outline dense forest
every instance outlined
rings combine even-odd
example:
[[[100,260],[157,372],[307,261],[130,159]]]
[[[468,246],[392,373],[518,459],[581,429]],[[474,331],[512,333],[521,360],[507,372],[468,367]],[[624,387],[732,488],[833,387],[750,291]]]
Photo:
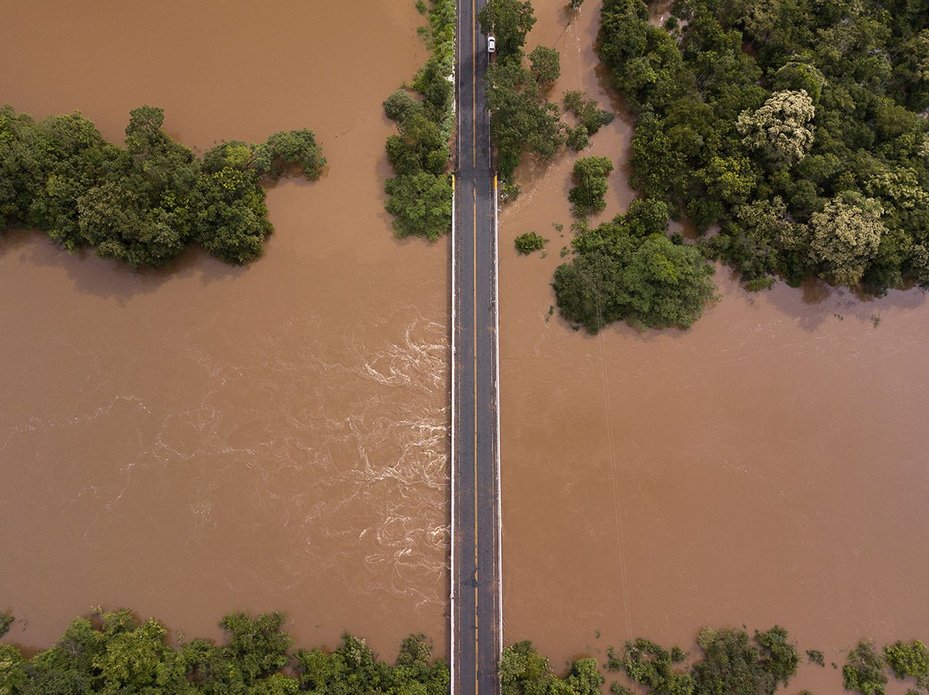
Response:
[[[171,139],[163,130],[164,111],[147,105],[131,111],[124,149],[105,141],[92,122],[78,114],[53,116],[38,122],[7,107],[0,108],[0,226],[19,225],[38,228],[69,251],[90,246],[100,257],[120,259],[133,267],[164,265],[181,253],[192,242],[228,263],[244,264],[260,256],[264,240],[271,231],[262,183],[296,172],[313,181],[321,175],[326,162],[311,130],[279,132],[260,145],[226,141],[208,150],[201,160],[189,149]]]
[[[293,640],[282,630],[284,616],[276,612],[253,617],[240,613],[224,617],[220,623],[227,636],[222,645],[198,638],[175,646],[168,642],[166,628],[152,618],[142,623],[126,610],[75,619],[55,646],[27,658],[12,644],[0,644],[0,692],[4,695],[83,695],[89,693],[200,695],[284,695],[306,692],[322,695],[448,695],[449,677],[445,663],[432,657],[430,643],[423,635],[412,635],[403,641],[394,664],[384,663],[361,639],[346,634],[337,649],[292,650]]]
[[[430,7],[420,0],[417,5],[420,12],[428,15],[428,23],[420,32],[431,51],[431,56],[414,77],[412,84],[395,91],[384,103],[384,110],[387,117],[396,123],[398,132],[386,140],[387,157],[395,176],[387,180],[385,188],[387,194],[386,209],[394,218],[393,226],[397,236],[421,236],[434,240],[451,230],[452,186],[447,169],[450,156],[451,135],[454,124],[454,87],[449,78],[454,72],[456,6],[454,0],[433,0]]]
[[[750,289],[764,289],[779,275],[793,285],[812,275],[832,284],[859,287],[876,295],[912,282],[929,288],[929,2],[925,0],[782,0],[760,3],[747,0],[677,0],[662,28],[649,23],[649,7],[641,0],[604,0],[599,49],[602,60],[636,120],[632,151],[633,184],[643,196],[669,202],[675,215],[689,218],[701,232],[718,225],[720,231],[703,242],[707,254],[732,263]]]

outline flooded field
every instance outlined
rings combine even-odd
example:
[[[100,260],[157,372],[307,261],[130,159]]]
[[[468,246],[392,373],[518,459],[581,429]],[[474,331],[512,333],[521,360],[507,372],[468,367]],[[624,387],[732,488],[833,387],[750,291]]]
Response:
[[[778,622],[790,629],[802,648],[823,649],[828,668],[804,666],[789,691],[841,692],[841,674],[828,667],[862,636],[882,641],[928,636],[929,614],[924,581],[929,569],[928,432],[921,420],[929,400],[929,303],[920,291],[896,292],[881,300],[861,301],[847,292],[818,286],[796,291],[781,284],[761,295],[744,292],[723,267],[715,275],[723,298],[689,331],[637,332],[625,326],[607,328],[597,338],[574,331],[549,310],[555,300],[548,283],[571,236],[567,194],[574,154],[548,167],[523,168],[523,196],[501,214],[501,359],[505,629],[507,642],[531,638],[557,667],[580,653],[604,654],[607,646],[638,635],[691,648],[700,625],[767,628]],[[526,46],[553,45],[562,52],[563,72],[551,99],[570,89],[582,89],[616,111],[598,77],[593,44],[600,3],[585,2],[580,18],[571,23],[560,2],[538,2],[538,22]],[[633,195],[624,181],[630,127],[619,119],[596,135],[587,154],[610,156],[616,165],[602,221],[625,209]],[[545,256],[517,257],[511,239],[531,229],[550,239]]]
[[[307,127],[316,131],[331,167],[317,184],[284,182],[268,193],[269,212],[276,229],[261,260],[239,270],[192,251],[167,272],[138,274],[89,255],[68,256],[37,232],[9,231],[0,236],[0,313],[5,327],[0,344],[0,558],[0,607],[19,615],[10,638],[29,646],[48,645],[75,616],[97,605],[130,607],[189,635],[219,636],[215,622],[231,609],[286,610],[300,644],[333,643],[345,629],[364,634],[387,657],[409,631],[426,631],[445,653],[447,594],[447,246],[393,240],[381,193],[387,167],[382,144],[391,130],[379,104],[426,59],[413,2],[376,0],[358,4],[288,1],[266,3],[174,2],[4,2],[0,27],[0,100],[37,117],[80,109],[109,139],[121,142],[129,109],[144,104],[162,106],[171,135],[200,150],[221,139],[261,141],[274,131]]]

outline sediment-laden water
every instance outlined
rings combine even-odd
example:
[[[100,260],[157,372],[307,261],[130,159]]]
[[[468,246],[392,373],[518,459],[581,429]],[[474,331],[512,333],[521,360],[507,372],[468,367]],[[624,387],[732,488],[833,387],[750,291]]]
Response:
[[[505,624],[507,642],[530,638],[559,665],[580,653],[604,654],[606,646],[638,635],[691,648],[699,626],[788,627],[803,647],[825,650],[827,669],[804,665],[795,689],[838,693],[842,676],[827,665],[863,636],[882,641],[926,636],[929,612],[923,589],[929,568],[929,508],[925,502],[929,479],[929,432],[922,422],[929,397],[929,304],[921,291],[893,292],[881,299],[863,301],[846,291],[814,285],[798,291],[779,284],[769,293],[744,292],[723,266],[715,274],[723,299],[688,331],[635,331],[625,326],[607,328],[597,338],[574,331],[549,310],[554,303],[550,277],[571,237],[567,192],[575,154],[549,165],[522,168],[523,196],[501,213],[501,362]],[[536,3],[538,22],[526,46],[549,45],[561,50],[564,71],[550,98],[581,88],[614,112],[621,109],[602,86],[593,49],[600,3],[585,2],[580,18],[571,22],[559,3]],[[608,156],[616,163],[602,221],[624,210],[633,195],[626,183],[629,124],[620,118],[595,136],[589,154]],[[512,238],[531,229],[550,239],[545,258],[516,256]]]
[[[4,2],[0,27],[0,100],[35,116],[79,110],[97,123],[106,137],[120,142],[130,108],[147,103],[165,108],[167,130],[185,144],[202,149],[221,139],[260,141],[274,131],[306,127],[315,130],[331,166],[317,184],[285,182],[268,192],[270,215],[276,229],[263,258],[246,268],[232,268],[193,251],[166,272],[137,273],[84,253],[70,257],[37,232],[9,231],[0,236],[0,524],[0,607],[19,615],[10,638],[33,647],[50,644],[71,618],[97,605],[131,607],[189,635],[217,636],[216,621],[229,610],[286,610],[292,622],[286,627],[304,644],[335,642],[346,628],[364,635],[387,656],[410,631],[426,631],[445,653],[447,597],[448,353],[447,244],[397,243],[383,209],[384,139],[393,130],[380,109],[384,97],[413,74],[426,56],[413,3],[380,0],[358,4],[311,2],[179,2]]]

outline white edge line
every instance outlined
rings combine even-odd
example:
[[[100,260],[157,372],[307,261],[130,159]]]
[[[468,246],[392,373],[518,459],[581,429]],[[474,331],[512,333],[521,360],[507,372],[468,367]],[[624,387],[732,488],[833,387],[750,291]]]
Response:
[[[450,419],[450,456],[448,469],[450,478],[450,557],[449,592],[450,624],[449,657],[450,695],[455,695],[455,658],[456,640],[455,636],[456,614],[455,575],[455,453],[456,388],[455,383],[456,343],[456,178],[452,173],[452,217],[451,240],[451,301],[450,376],[451,396]],[[459,74],[457,74],[461,15],[456,1],[456,24],[454,73],[455,79],[453,106],[455,113],[456,137],[456,166],[460,151],[460,131],[459,114],[457,106]]]
[[[499,641],[498,658],[502,658],[503,644],[503,595],[502,572],[502,509],[500,444],[501,440],[500,417],[500,380],[499,316],[500,312],[499,295],[499,237],[497,175],[494,179],[494,258],[495,328],[495,374],[496,420],[497,433],[496,440],[496,461],[497,509],[497,543],[498,555],[497,564],[498,586],[498,631]]]

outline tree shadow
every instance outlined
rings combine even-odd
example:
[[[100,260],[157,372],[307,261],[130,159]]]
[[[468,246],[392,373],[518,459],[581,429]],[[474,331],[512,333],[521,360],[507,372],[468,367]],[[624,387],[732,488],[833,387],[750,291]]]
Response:
[[[819,279],[807,279],[797,288],[789,286],[781,280],[777,280],[774,287],[763,294],[765,300],[783,314],[795,318],[800,326],[807,331],[815,330],[828,320],[842,320],[850,318],[863,322],[871,321],[876,327],[880,320],[881,313],[885,311],[916,311],[926,303],[926,292],[913,285],[897,290],[891,290],[880,298],[857,289],[851,289],[833,286]],[[732,270],[732,277],[736,279],[736,273]],[[748,292],[740,287],[740,291]]]
[[[197,245],[191,244],[176,258],[164,267],[133,269],[118,260],[100,258],[87,248],[69,252],[49,239],[45,234],[37,230],[15,229],[4,232],[0,239],[0,255],[19,253],[20,261],[38,267],[51,267],[62,268],[78,291],[124,303],[135,296],[154,292],[165,283],[173,280],[195,278],[204,286],[216,281],[239,277],[248,272],[248,266],[232,266],[213,257]]]

